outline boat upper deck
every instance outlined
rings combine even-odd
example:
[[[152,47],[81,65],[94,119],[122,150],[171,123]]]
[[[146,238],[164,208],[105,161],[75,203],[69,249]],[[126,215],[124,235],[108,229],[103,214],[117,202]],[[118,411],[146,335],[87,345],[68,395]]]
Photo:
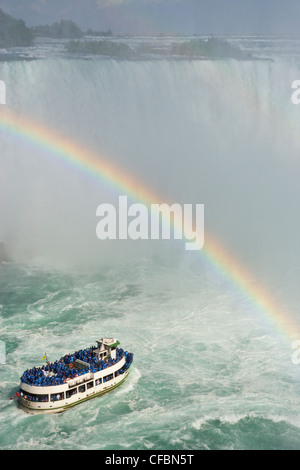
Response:
[[[128,357],[131,353],[124,352],[123,348],[116,348],[116,357],[114,358],[109,357],[107,360],[100,359],[93,353],[98,349],[94,346],[80,350],[62,357],[58,360],[54,362],[50,362],[40,367],[34,367],[25,371],[20,379],[22,382],[34,386],[39,386],[44,387],[48,386],[61,385],[67,382],[68,380],[90,372],[94,373],[105,369],[117,363],[125,356],[127,362]]]

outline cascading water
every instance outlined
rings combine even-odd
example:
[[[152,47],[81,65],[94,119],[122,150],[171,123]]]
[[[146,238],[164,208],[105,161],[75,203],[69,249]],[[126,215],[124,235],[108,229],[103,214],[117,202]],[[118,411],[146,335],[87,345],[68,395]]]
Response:
[[[296,285],[299,266],[298,169],[299,144],[297,140],[300,110],[291,101],[291,84],[299,72],[293,59],[253,60],[126,60],[50,57],[40,60],[0,63],[0,79],[6,83],[6,105],[1,107],[0,132],[1,195],[0,206],[0,240],[6,242],[12,262],[0,264],[1,339],[6,347],[6,362],[1,367],[1,416],[5,426],[0,433],[0,446],[4,449],[44,448],[71,449],[136,449],[297,448],[300,436],[299,401],[299,370],[291,360],[292,344],[284,341],[252,301],[216,270],[201,252],[186,253],[183,243],[169,240],[120,240],[100,241],[96,236],[96,207],[103,202],[116,204],[119,195],[126,194],[118,178],[114,184],[65,159],[62,150],[5,126],[5,112],[12,110],[24,119],[55,131],[89,153],[95,152],[152,190],[161,202],[205,204],[205,234],[213,234],[253,275],[253,282],[266,287],[296,318],[300,299]],[[45,350],[50,360],[96,341],[102,335],[113,335],[135,353],[134,367],[127,384],[113,394],[80,406],[64,415],[33,417],[25,415],[9,400],[24,369],[37,365]],[[118,416],[118,428],[111,416]]]

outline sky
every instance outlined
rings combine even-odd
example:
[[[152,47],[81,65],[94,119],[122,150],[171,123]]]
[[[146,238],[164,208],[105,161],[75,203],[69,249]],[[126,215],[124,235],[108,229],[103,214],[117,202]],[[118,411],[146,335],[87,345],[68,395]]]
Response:
[[[300,14],[300,0],[294,0],[0,0],[0,7],[7,13],[17,18],[23,19],[28,26],[51,24],[62,19],[73,20],[85,31],[90,28],[94,30],[106,31],[110,29],[114,33],[150,34],[165,33],[200,34],[257,34],[300,35],[299,20]]]

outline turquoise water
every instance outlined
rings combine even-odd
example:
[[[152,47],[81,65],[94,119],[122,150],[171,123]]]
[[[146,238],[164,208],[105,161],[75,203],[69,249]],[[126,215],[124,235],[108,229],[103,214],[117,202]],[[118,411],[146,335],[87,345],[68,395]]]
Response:
[[[298,369],[291,361],[291,351],[282,340],[269,332],[264,323],[242,299],[234,300],[226,287],[219,283],[213,287],[195,268],[184,264],[179,266],[182,276],[176,276],[166,262],[150,259],[144,259],[137,263],[132,262],[121,266],[87,274],[79,273],[68,273],[9,263],[0,265],[1,292],[1,337],[6,346],[6,363],[1,365],[1,430],[0,437],[1,449],[84,449],[125,450],[270,449],[299,449],[300,429],[299,403],[300,399]],[[8,400],[17,390],[19,378],[24,369],[41,364],[40,360],[46,350],[49,360],[55,360],[63,354],[93,344],[102,335],[113,335],[119,339],[122,347],[134,352],[134,362],[129,376],[121,388],[57,415],[29,415],[19,409],[15,400]]]

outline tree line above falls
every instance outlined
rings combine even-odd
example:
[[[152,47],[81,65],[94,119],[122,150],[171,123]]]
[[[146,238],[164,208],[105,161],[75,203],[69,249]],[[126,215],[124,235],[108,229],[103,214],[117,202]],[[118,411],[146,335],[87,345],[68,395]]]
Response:
[[[70,39],[65,48],[67,52],[72,53],[102,55],[123,58],[134,58],[157,55],[161,56],[166,55],[189,58],[225,58],[246,59],[250,58],[250,55],[231,43],[220,38],[213,37],[209,38],[195,38],[181,42],[172,42],[169,48],[164,50],[158,50],[156,46],[150,44],[146,45],[141,45],[133,49],[123,42],[107,40],[112,35],[111,31],[103,32],[97,32],[90,30],[84,33],[74,22],[67,20],[62,20],[58,23],[54,23],[50,25],[27,27],[24,21],[16,19],[0,10],[0,48],[21,47],[33,46],[35,37],[44,37],[62,39]],[[98,35],[98,39],[87,39],[86,36],[92,37]],[[99,40],[99,36],[105,36],[105,40]]]
[[[9,15],[5,14],[1,8],[0,11],[0,48],[31,46],[33,44],[34,34],[32,30],[28,28],[23,20],[18,20]]]
[[[0,48],[21,47],[25,47],[32,46],[34,42],[34,38],[38,36],[61,39],[79,39],[83,37],[87,34],[93,36],[108,36],[112,35],[111,31],[103,32],[101,31],[97,32],[89,30],[85,33],[72,21],[66,20],[62,20],[58,23],[54,23],[51,25],[36,26],[31,28],[27,26],[23,20],[19,20],[7,14],[0,8]]]
[[[134,50],[123,42],[102,40],[73,40],[67,43],[65,48],[70,53],[102,55],[123,58],[136,58],[148,56],[167,56],[187,58],[208,58],[212,59],[231,58],[241,60],[251,58],[250,54],[242,50],[238,47],[221,38],[211,37],[213,38],[195,38],[178,43],[174,42],[168,49],[163,50],[158,50],[156,46],[148,45],[141,45]]]

